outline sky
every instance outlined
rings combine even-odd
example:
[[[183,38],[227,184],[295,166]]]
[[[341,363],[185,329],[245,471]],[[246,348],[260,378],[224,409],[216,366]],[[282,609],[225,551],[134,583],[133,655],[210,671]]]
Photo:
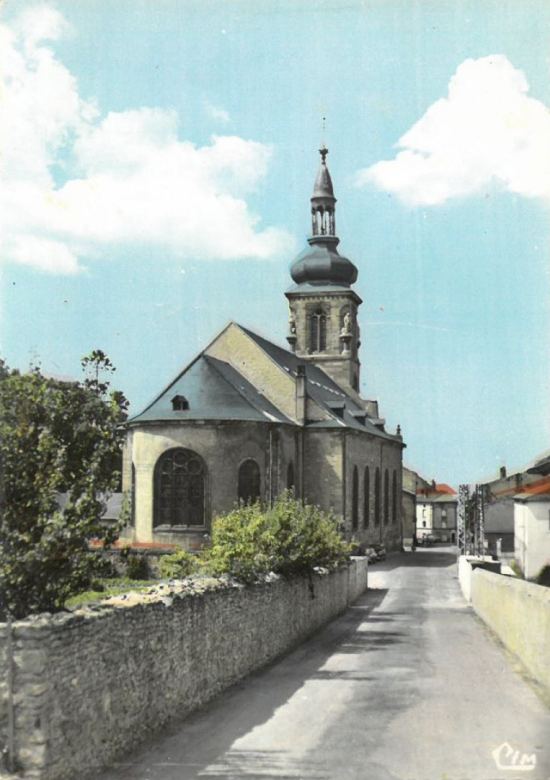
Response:
[[[406,445],[404,461],[426,477],[455,485],[490,478],[504,463],[513,471],[550,447],[550,4],[545,0],[215,0],[54,0],[42,3],[7,0],[0,6],[0,356],[23,371],[35,363],[54,376],[79,377],[80,358],[94,349],[104,349],[117,368],[115,385],[126,393],[136,414],[232,319],[285,346],[290,263],[305,245],[309,226],[309,202],[322,140],[330,149],[328,162],[335,188],[340,249],[359,268],[362,396],[377,399],[390,432],[400,423]]]

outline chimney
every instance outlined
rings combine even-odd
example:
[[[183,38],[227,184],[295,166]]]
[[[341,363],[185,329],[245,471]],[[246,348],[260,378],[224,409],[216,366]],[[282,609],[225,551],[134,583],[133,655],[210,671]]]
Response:
[[[500,478],[502,479],[506,478],[507,474],[506,466],[504,465],[500,467]]]
[[[305,366],[302,364],[298,364],[296,371],[296,383],[295,387],[296,401],[296,419],[299,424],[304,424],[306,417],[306,402],[307,398],[306,385],[306,379]]]

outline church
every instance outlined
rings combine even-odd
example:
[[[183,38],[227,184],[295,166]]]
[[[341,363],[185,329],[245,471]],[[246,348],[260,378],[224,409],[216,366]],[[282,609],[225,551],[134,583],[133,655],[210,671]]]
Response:
[[[336,200],[326,158],[329,151],[323,146],[311,203],[311,234],[307,246],[291,265],[292,285],[285,294],[289,309],[287,348],[281,347],[235,322],[230,322],[142,412],[128,420],[123,470],[123,489],[131,491],[133,524],[129,532],[134,542],[175,543],[191,550],[200,548],[215,516],[230,511],[238,501],[271,503],[280,492],[289,488],[299,498],[340,515],[347,537],[364,546],[382,543],[392,550],[401,545],[402,452],[404,445],[400,432],[388,433],[376,402],[360,397],[360,332],[357,313],[362,301],[352,287],[358,276],[357,266],[338,252],[335,215]]]

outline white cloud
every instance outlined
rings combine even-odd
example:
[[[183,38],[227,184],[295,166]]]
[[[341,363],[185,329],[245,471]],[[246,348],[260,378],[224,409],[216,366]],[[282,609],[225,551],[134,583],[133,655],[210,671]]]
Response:
[[[204,107],[207,114],[211,119],[222,124],[228,124],[231,120],[229,112],[223,108],[215,105],[208,101],[204,101]]]
[[[382,161],[360,171],[357,176],[357,185],[362,186],[373,183],[381,189],[395,194],[405,202],[413,206],[442,204],[452,198],[474,195],[491,185],[496,185],[509,192],[532,198],[550,199],[550,111],[543,103],[528,96],[529,86],[523,72],[515,68],[504,55],[494,55],[475,60],[469,59],[460,65],[449,83],[448,95],[432,104],[425,113],[399,140],[397,147],[401,149],[393,160]]]
[[[200,259],[267,258],[292,248],[292,238],[282,229],[261,227],[259,217],[252,213],[245,198],[255,190],[267,173],[271,151],[268,146],[234,136],[214,136],[208,145],[198,147],[179,137],[177,114],[163,109],[147,108],[110,113],[102,117],[94,103],[80,98],[76,79],[56,57],[49,43],[67,31],[63,16],[44,5],[24,13],[10,28],[0,25],[0,44],[4,57],[3,82],[0,97],[0,211],[1,217],[0,250],[4,259],[56,273],[75,273],[82,267],[80,258],[109,257],[115,248],[146,243],[161,256]]]

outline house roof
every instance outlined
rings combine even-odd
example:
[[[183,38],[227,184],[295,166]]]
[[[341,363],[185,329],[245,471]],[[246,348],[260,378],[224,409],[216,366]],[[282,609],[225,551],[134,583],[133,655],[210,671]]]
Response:
[[[119,492],[106,495],[101,497],[105,504],[105,510],[102,515],[102,519],[107,520],[115,520],[119,517],[122,507],[123,497],[123,493]],[[57,504],[59,510],[63,511],[67,505],[69,500],[69,493],[64,492],[57,494]]]
[[[450,486],[445,483],[438,483],[435,488],[436,492],[440,493],[444,493],[450,495],[456,495],[456,491]]]
[[[491,499],[500,501],[508,499],[514,499],[521,495],[527,495],[543,493],[550,489],[550,474],[537,478],[540,472],[533,472],[533,476],[528,478],[532,481],[523,484],[519,484],[514,481],[510,483],[507,488],[496,491],[491,491]]]
[[[546,494],[550,493],[550,476],[548,476],[528,485],[524,486],[520,492],[519,490],[513,498],[516,499],[521,497],[526,498],[534,498],[546,495]]]
[[[536,461],[534,465],[527,469],[527,473],[532,474],[550,475],[550,455],[547,455]]]
[[[547,491],[539,493],[521,493],[514,496],[514,500],[520,503],[543,502],[550,502],[550,491]]]
[[[129,419],[129,424],[166,421],[223,420],[285,423],[293,425],[299,425],[263,394],[232,363],[207,354],[208,346],[140,413]],[[230,323],[236,328],[250,338],[259,349],[295,382],[299,367],[304,368],[307,396],[320,407],[326,419],[306,422],[307,427],[330,428],[338,429],[343,428],[366,432],[378,437],[401,442],[400,438],[381,430],[367,414],[365,408],[317,366],[300,359],[296,355],[242,326]],[[172,400],[176,395],[185,397],[190,408],[183,410],[173,410]]]
[[[417,491],[417,503],[457,503],[458,500],[456,495],[444,494],[433,494],[425,495]]]

